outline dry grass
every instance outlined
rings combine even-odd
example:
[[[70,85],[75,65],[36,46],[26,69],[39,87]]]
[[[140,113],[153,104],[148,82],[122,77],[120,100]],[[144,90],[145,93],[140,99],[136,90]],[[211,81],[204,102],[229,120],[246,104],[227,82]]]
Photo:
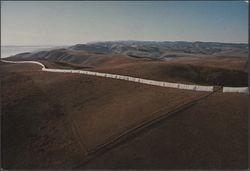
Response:
[[[92,160],[86,163],[87,159],[86,152],[94,149],[99,145],[109,141],[118,136],[125,131],[138,125],[142,122],[156,117],[160,114],[156,112],[162,109],[166,114],[186,102],[192,101],[207,93],[164,88],[117,80],[84,75],[41,72],[39,66],[27,64],[7,64],[1,63],[1,72],[2,122],[2,150],[3,168],[7,169],[28,168],[32,169],[59,168],[73,168],[77,167],[84,168],[245,168],[246,164],[247,140],[246,130],[247,126],[246,119],[246,96],[241,94],[227,94],[217,93],[188,109],[174,115],[149,129],[142,130],[142,132],[101,155],[92,156]],[[160,78],[164,77],[160,65],[164,68],[166,64],[151,61],[136,61],[138,65],[123,63],[117,67],[109,68],[105,66],[94,68],[105,71],[131,74],[137,71],[144,74],[144,76]]]

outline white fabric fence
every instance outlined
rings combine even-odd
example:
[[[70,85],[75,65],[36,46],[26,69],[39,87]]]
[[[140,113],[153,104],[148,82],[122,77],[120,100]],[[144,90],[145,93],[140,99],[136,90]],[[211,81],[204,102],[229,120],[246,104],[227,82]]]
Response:
[[[226,92],[230,92],[233,93],[231,92],[238,93],[244,93],[249,94],[249,88],[247,87],[223,87],[223,93]]]
[[[19,64],[22,63],[26,63],[37,64],[41,66],[43,67],[41,68],[45,68],[45,67],[42,63],[35,61],[11,61],[3,60],[1,59],[2,62],[11,63]]]
[[[77,70],[73,70],[55,69],[50,69],[44,68],[41,70],[49,72],[55,72],[72,73],[76,73],[81,74],[92,75],[102,77],[106,77],[108,78],[119,79],[134,82],[151,85],[165,87],[171,88],[175,88],[187,90],[201,91],[205,91],[212,92],[213,90],[213,86],[207,86],[191,85],[174,83],[158,81],[151,80],[133,77],[129,76],[125,76],[113,74],[104,73],[88,71]]]
[[[116,79],[125,80],[133,82],[137,82],[139,83],[151,85],[165,87],[172,88],[176,88],[186,90],[200,91],[213,92],[215,87],[211,86],[192,85],[184,84],[172,83],[168,82],[158,81],[151,80],[127,76],[112,74],[96,72],[79,70],[56,69],[51,69],[45,68],[45,67],[42,63],[35,61],[13,61],[1,60],[2,62],[13,63],[28,63],[37,64],[41,66],[42,66],[42,71],[49,72],[69,73],[75,73],[80,74],[91,75],[95,76],[111,78]],[[230,92],[245,93],[249,93],[249,91],[248,87],[223,87],[223,92]]]

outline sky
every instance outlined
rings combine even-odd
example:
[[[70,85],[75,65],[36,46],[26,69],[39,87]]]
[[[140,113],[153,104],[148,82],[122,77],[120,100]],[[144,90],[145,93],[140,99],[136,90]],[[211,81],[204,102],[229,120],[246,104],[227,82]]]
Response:
[[[248,43],[248,4],[244,1],[153,1],[71,1],[1,1],[1,45],[70,45],[89,42],[98,41],[131,40],[170,41],[198,41],[217,42]]]

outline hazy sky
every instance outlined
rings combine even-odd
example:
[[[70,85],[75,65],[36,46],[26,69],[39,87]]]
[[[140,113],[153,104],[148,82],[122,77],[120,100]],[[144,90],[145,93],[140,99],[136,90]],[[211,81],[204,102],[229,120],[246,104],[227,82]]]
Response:
[[[110,1],[103,2],[93,1],[30,1],[6,1],[1,3],[1,37],[2,45],[68,45],[93,41],[122,40],[158,40],[163,41],[167,40],[206,41],[229,42],[248,42],[248,4],[243,1],[222,1],[211,2],[191,1],[187,2],[181,1],[158,1],[154,2],[150,1],[139,1],[135,2],[129,1],[120,2]]]

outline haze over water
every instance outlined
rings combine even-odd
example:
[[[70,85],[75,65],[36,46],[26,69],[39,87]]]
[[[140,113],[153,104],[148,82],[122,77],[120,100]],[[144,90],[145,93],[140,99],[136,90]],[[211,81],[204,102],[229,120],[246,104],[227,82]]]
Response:
[[[10,45],[6,46],[1,46],[1,58],[7,58],[7,57],[21,53],[29,52],[33,52],[43,50],[54,49],[52,48],[60,47],[58,46],[19,46]]]

